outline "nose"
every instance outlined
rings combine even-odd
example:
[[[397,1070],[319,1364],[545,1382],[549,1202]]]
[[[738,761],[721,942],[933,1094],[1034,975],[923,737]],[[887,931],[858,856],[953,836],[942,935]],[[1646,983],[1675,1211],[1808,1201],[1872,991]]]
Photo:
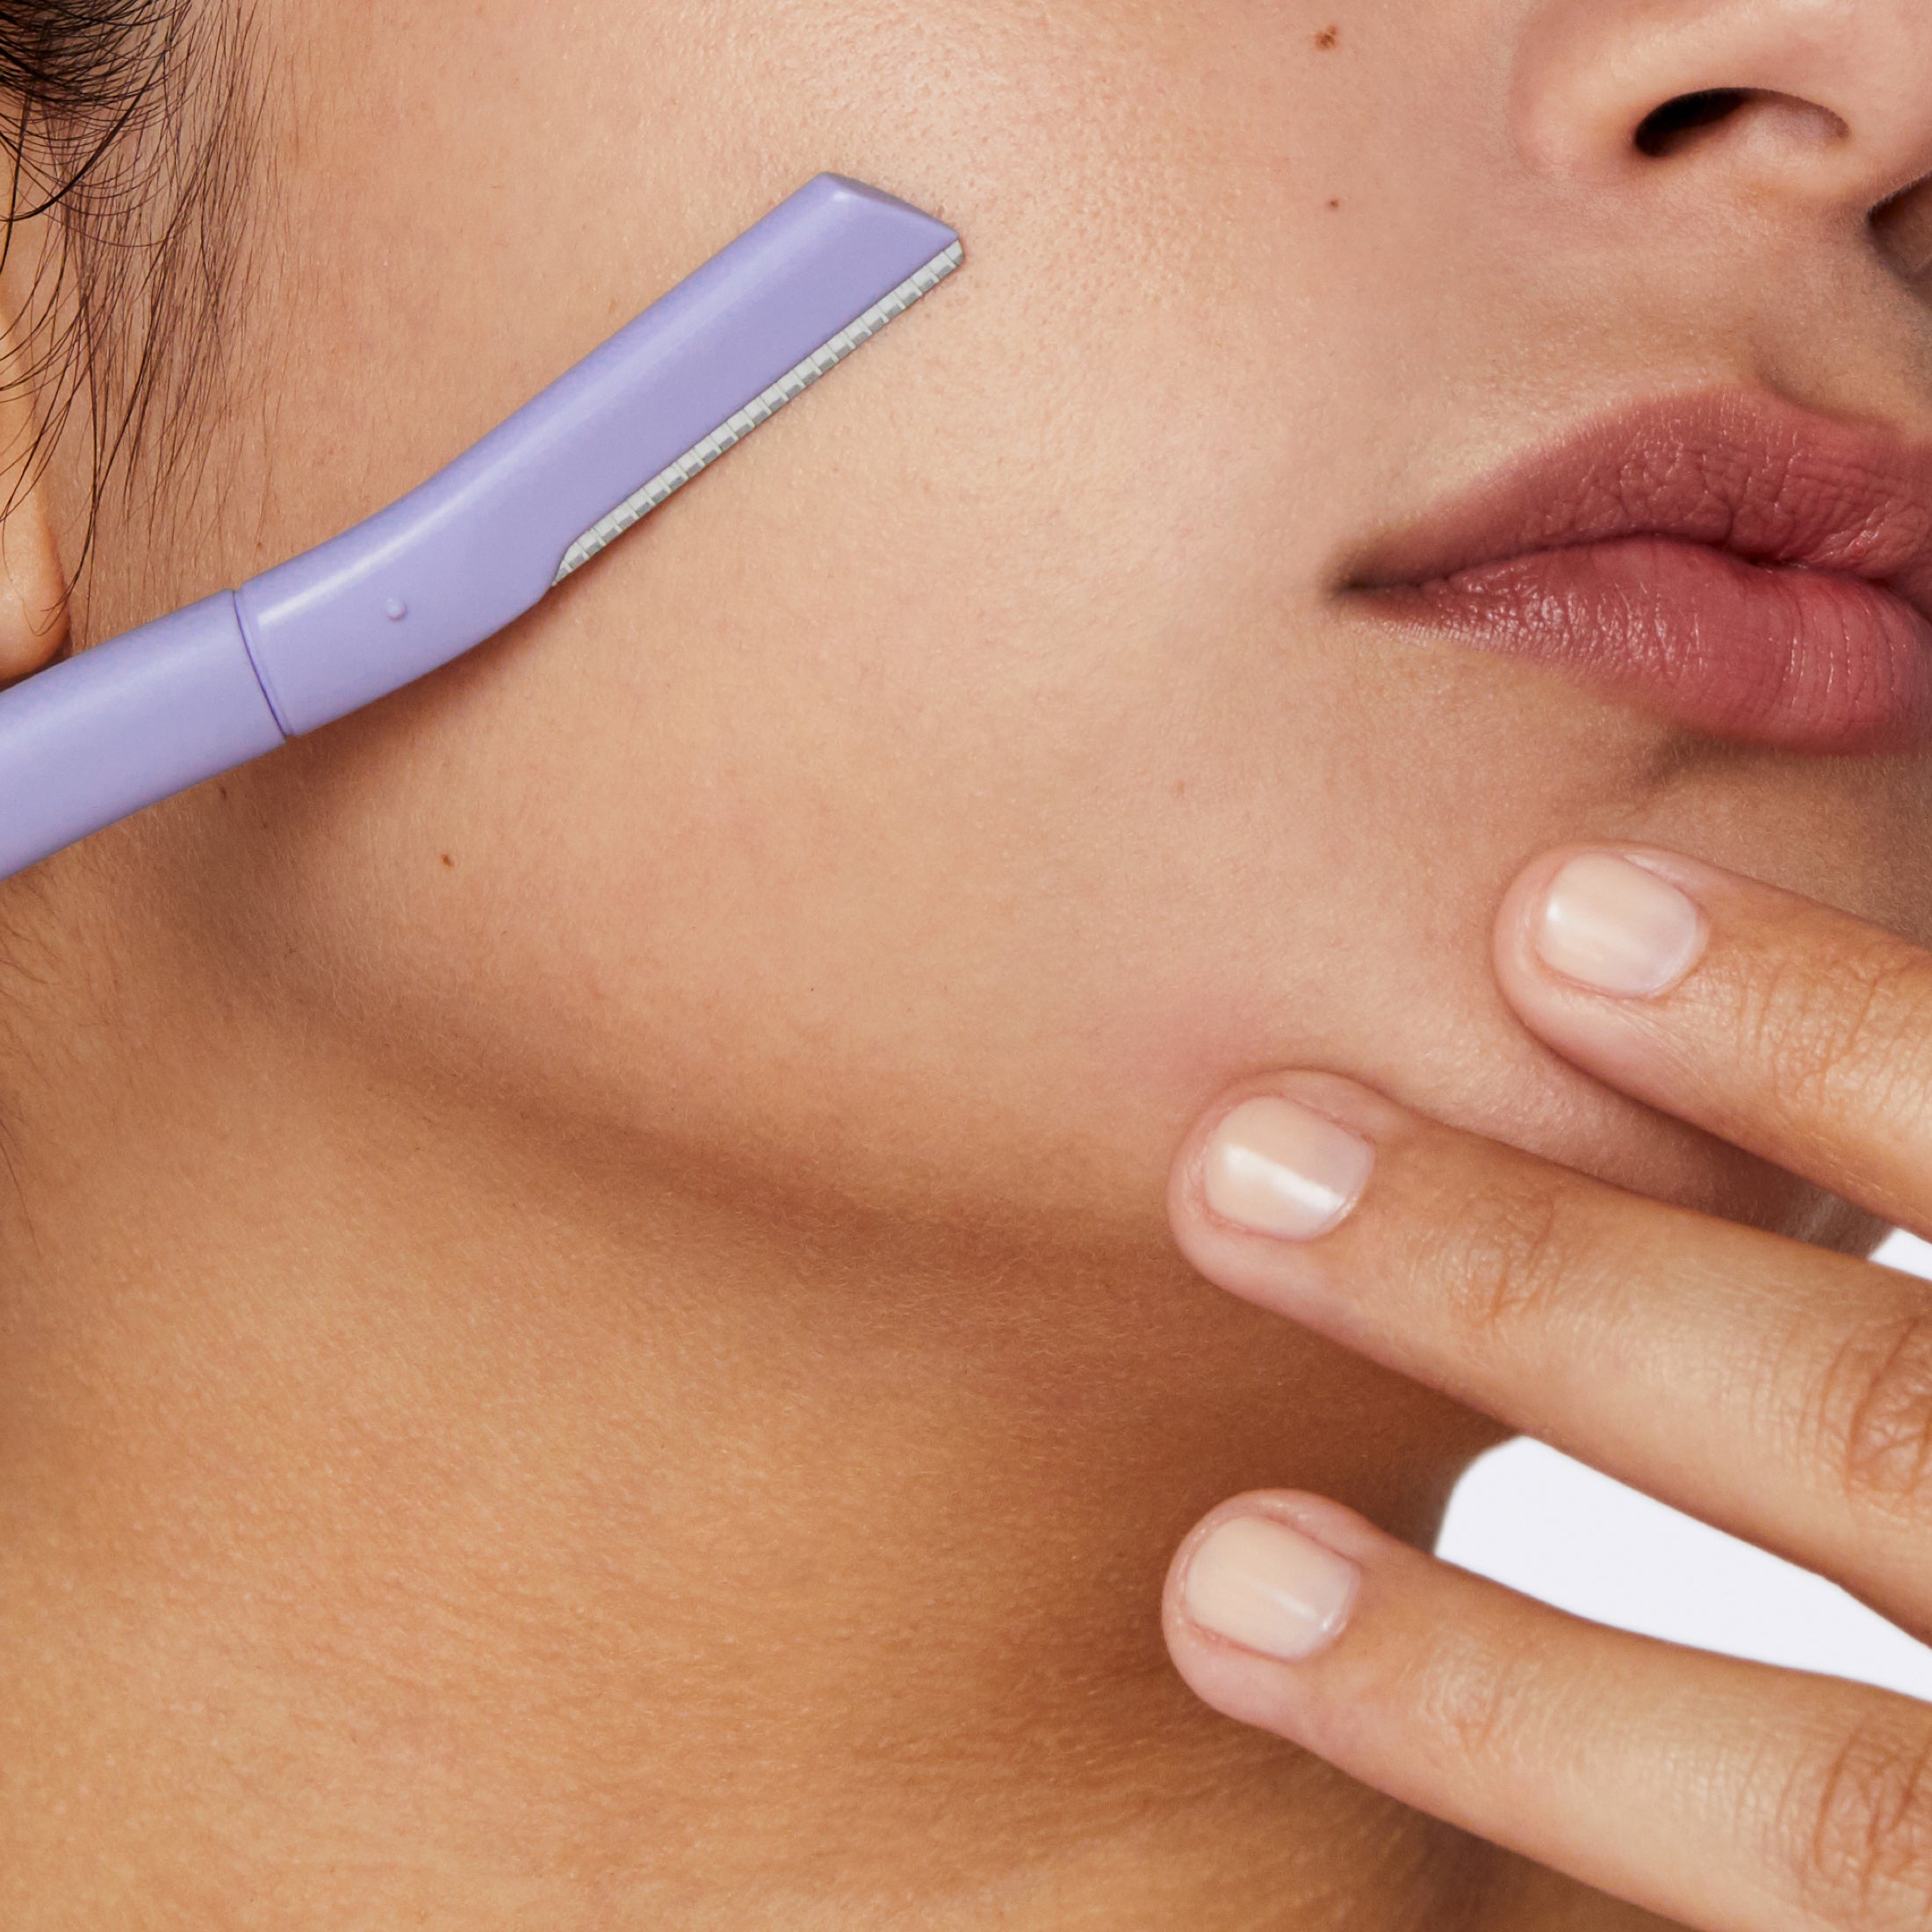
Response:
[[[1560,179],[1601,183],[1649,177],[1744,216],[1776,208],[1860,221],[1932,172],[1932,0],[1539,0],[1517,44],[1510,105],[1517,146],[1532,168]]]

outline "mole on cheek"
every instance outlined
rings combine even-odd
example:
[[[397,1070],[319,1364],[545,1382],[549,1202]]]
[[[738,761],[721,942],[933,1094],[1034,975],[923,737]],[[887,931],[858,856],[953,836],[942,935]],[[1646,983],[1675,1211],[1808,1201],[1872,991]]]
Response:
[[[1316,48],[1321,51],[1333,51],[1339,44],[1339,27],[1332,25],[1316,33],[1314,41]]]

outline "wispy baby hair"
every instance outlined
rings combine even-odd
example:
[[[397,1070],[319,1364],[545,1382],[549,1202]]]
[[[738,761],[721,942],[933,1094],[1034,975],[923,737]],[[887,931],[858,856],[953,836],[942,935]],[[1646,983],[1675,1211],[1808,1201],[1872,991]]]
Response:
[[[245,0],[0,0],[0,112],[9,183],[0,269],[12,270],[14,339],[0,386],[32,400],[25,436],[0,455],[16,492],[27,487],[79,407],[91,456],[91,503],[97,513],[112,483],[152,494],[163,479],[177,501],[199,480],[196,453],[218,391],[237,299],[245,198],[259,125],[250,74],[251,21]],[[31,269],[23,269],[17,249],[32,243]]]

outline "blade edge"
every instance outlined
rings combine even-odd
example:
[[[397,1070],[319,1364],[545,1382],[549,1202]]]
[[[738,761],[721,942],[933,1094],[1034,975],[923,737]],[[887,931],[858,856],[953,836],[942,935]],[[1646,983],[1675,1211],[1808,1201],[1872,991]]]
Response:
[[[934,288],[961,265],[962,244],[956,240],[653,476],[570,544],[552,580],[552,589],[602,552],[704,469]]]

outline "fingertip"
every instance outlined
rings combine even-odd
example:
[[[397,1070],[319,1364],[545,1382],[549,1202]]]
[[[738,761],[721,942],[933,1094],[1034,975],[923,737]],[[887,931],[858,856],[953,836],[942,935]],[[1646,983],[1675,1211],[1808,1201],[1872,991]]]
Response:
[[[1229,1499],[1203,1517],[1177,1547],[1164,1590],[1163,1630],[1176,1669],[1197,1697],[1226,1716],[1287,1735],[1294,1734],[1302,1702],[1296,1685],[1308,1670],[1345,1640],[1361,1598],[1365,1568],[1388,1538],[1356,1513],[1324,1497],[1295,1491],[1255,1491]]]
[[[1177,1546],[1164,1586],[1164,1619],[1171,1647],[1244,1648],[1252,1654],[1287,1662],[1314,1653],[1305,1639],[1319,1635],[1323,1648],[1344,1628],[1359,1591],[1361,1569],[1391,1539],[1355,1511],[1319,1494],[1290,1490],[1256,1490],[1227,1499],[1202,1517]],[[1311,1626],[1283,1636],[1281,1647],[1256,1649],[1257,1632],[1251,1626],[1244,1640],[1231,1632],[1226,1585],[1236,1572],[1276,1557],[1307,1586],[1306,1594],[1289,1611]]]
[[[1496,970],[1505,995],[1526,1019],[1568,1015],[1586,1025],[1611,1022],[1674,991],[1705,961],[1712,929],[1699,893],[1685,875],[1703,870],[1676,856],[1635,847],[1598,847],[1562,850],[1531,865],[1506,894],[1496,919]]]
[[[1356,1079],[1323,1070],[1302,1069],[1258,1075],[1231,1086],[1196,1119],[1179,1146],[1170,1171],[1168,1198],[1171,1222],[1185,1249],[1210,1232],[1245,1234],[1267,1233],[1216,1209],[1211,1181],[1212,1159],[1217,1141],[1232,1118],[1271,1099],[1287,1100],[1320,1121],[1330,1123],[1372,1150],[1391,1143],[1412,1120],[1408,1111]],[[1350,1206],[1367,1179],[1366,1168],[1344,1191]],[[1302,1229],[1272,1230],[1282,1238],[1304,1238]]]
[[[1492,962],[1501,988],[1514,1006],[1533,1005],[1546,998],[1555,985],[1537,952],[1535,930],[1552,883],[1571,860],[1604,849],[1599,846],[1587,843],[1559,846],[1540,853],[1519,870],[1504,891],[1492,928]]]

